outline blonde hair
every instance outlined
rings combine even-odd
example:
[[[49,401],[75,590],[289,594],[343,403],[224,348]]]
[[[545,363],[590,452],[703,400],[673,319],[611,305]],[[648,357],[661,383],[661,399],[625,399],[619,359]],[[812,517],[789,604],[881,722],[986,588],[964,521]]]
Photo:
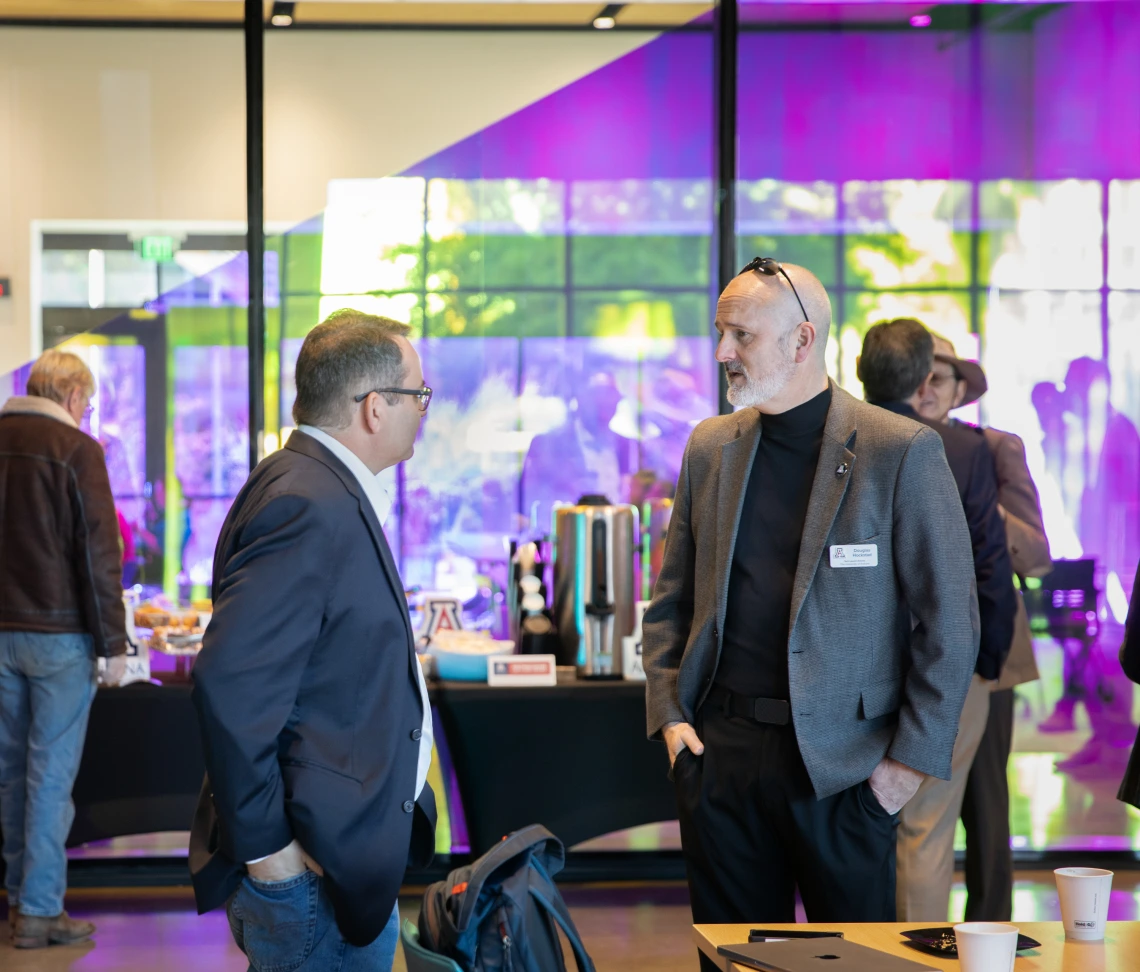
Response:
[[[52,349],[43,353],[33,365],[27,381],[27,395],[48,398],[63,407],[74,389],[80,389],[85,397],[90,398],[95,392],[95,383],[93,375],[83,360],[73,353]]]

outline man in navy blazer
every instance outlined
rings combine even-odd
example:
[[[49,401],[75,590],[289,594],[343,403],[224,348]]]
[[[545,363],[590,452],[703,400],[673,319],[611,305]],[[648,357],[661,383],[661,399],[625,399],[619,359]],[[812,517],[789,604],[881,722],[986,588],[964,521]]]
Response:
[[[381,526],[389,503],[375,476],[409,457],[430,395],[406,325],[349,310],[336,312],[307,335],[296,364],[295,431],[285,447],[259,464],[237,498],[219,536],[214,565],[214,613],[192,676],[208,774],[191,836],[191,868],[200,913],[226,904],[232,933],[254,969],[390,970],[398,936],[397,895],[406,867],[431,860],[436,806],[426,778],[431,752],[430,708],[414,645],[402,583]]]

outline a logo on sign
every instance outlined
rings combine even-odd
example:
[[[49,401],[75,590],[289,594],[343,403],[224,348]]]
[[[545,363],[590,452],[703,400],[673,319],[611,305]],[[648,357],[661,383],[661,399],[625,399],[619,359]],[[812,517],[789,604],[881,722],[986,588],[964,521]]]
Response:
[[[459,606],[458,601],[451,599],[433,599],[428,602],[428,620],[425,632],[429,638],[441,630],[450,630],[454,631],[463,630],[458,614]]]

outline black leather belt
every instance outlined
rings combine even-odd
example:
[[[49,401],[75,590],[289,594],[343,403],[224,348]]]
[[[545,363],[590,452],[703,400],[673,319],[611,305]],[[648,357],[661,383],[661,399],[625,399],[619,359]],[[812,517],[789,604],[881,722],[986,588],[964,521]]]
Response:
[[[714,687],[708,694],[706,701],[719,707],[727,714],[753,720],[760,723],[781,726],[789,725],[791,721],[790,703],[785,700],[747,697],[719,687]]]

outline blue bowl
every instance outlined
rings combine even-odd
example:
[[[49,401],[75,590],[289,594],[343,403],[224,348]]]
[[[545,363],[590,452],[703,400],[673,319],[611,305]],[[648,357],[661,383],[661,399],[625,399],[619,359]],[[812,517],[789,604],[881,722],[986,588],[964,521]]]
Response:
[[[435,670],[438,677],[445,680],[487,682],[487,659],[504,653],[500,651],[483,654],[434,651],[430,652],[435,658]]]

